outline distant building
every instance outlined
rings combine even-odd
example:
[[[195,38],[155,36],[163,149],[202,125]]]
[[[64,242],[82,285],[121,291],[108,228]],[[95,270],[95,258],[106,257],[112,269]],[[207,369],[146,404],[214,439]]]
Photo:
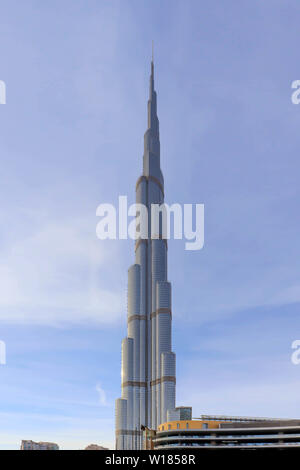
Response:
[[[156,432],[152,437],[152,443],[148,444],[149,448],[153,448],[158,450],[178,448],[183,449],[199,448],[204,449],[220,449],[229,448],[238,450],[241,449],[277,449],[296,448],[300,449],[300,420],[292,419],[251,418],[245,417],[215,416],[203,415],[200,419],[186,420],[176,420],[160,424]]]
[[[96,444],[91,444],[87,446],[84,450],[110,450],[107,448],[103,447]]]
[[[191,420],[192,418],[192,407],[186,407],[180,406],[182,407],[176,407],[175,409],[167,411],[167,421],[174,421]]]
[[[55,443],[49,442],[35,442],[31,440],[22,440],[21,445],[21,450],[59,450],[59,446]]]

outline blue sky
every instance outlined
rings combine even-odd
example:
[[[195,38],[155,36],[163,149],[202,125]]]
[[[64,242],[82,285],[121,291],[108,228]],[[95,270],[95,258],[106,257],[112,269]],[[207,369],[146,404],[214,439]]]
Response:
[[[177,404],[193,405],[194,415],[214,413],[223,414],[299,417],[300,368],[290,362],[292,340],[300,337],[299,194],[300,107],[291,103],[291,82],[300,78],[298,55],[300,4],[296,0],[236,1],[222,1],[174,0],[91,0],[39,2],[2,1],[0,18],[1,44],[0,79],[7,83],[7,104],[0,106],[1,151],[0,206],[2,227],[0,233],[0,338],[7,344],[7,364],[0,367],[0,449],[18,449],[21,439],[50,440],[67,449],[79,449],[93,442],[113,448],[114,400],[120,393],[120,345],[126,333],[126,271],[134,259],[133,241],[101,241],[96,238],[96,207],[103,202],[116,203],[119,195],[126,195],[133,203],[135,183],[142,170],[143,134],[146,128],[146,108],[152,39],[155,44],[156,85],[161,134],[161,158],[167,203],[205,203],[205,247],[199,252],[184,251],[184,242],[174,241],[169,243],[169,277],[173,286],[173,348],[177,355]]]

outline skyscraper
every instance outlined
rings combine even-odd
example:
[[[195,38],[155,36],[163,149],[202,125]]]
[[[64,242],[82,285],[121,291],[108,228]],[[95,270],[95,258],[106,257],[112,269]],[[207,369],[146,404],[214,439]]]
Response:
[[[135,263],[128,269],[128,304],[127,337],[122,340],[121,382],[122,396],[116,400],[116,449],[139,449],[143,447],[141,425],[154,429],[171,417],[177,418],[175,406],[175,355],[172,351],[171,334],[172,311],[171,306],[171,285],[168,281],[167,268],[167,240],[162,238],[160,227],[158,237],[151,239],[151,204],[162,204],[164,200],[164,180],[160,165],[159,121],[157,115],[157,97],[154,87],[154,64],[151,60],[150,92],[148,103],[148,126],[144,137],[143,173],[138,179],[136,185],[136,202],[145,205],[148,209],[148,238],[139,238],[135,244]]]

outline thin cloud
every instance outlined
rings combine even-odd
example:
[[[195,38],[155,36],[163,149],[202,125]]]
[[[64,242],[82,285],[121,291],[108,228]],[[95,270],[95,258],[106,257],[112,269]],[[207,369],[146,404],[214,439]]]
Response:
[[[96,386],[96,391],[98,392],[99,402],[101,406],[109,406],[108,402],[107,401],[106,394],[100,383],[99,382]]]
[[[0,318],[2,322],[18,323],[51,324],[90,322],[94,323],[113,324],[117,322],[122,310],[123,300],[121,286],[117,289],[109,286],[106,280],[110,260],[117,257],[118,246],[114,245],[106,246],[97,239],[94,233],[93,220],[84,220],[71,219],[63,221],[53,221],[40,227],[27,237],[14,242],[1,253],[0,274]],[[118,265],[114,264],[116,270]]]

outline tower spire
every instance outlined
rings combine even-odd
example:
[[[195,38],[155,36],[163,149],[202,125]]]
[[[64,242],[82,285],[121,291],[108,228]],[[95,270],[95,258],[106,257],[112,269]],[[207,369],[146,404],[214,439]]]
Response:
[[[154,85],[154,49],[153,40],[152,42],[152,54],[151,63],[150,86],[149,94],[148,107],[148,129],[152,129],[152,130],[158,137],[158,131],[159,127],[157,115],[157,99],[155,90]]]
[[[153,97],[155,93],[154,86],[154,67],[153,56],[152,54],[151,67],[150,83],[150,87],[149,100],[153,101]]]

